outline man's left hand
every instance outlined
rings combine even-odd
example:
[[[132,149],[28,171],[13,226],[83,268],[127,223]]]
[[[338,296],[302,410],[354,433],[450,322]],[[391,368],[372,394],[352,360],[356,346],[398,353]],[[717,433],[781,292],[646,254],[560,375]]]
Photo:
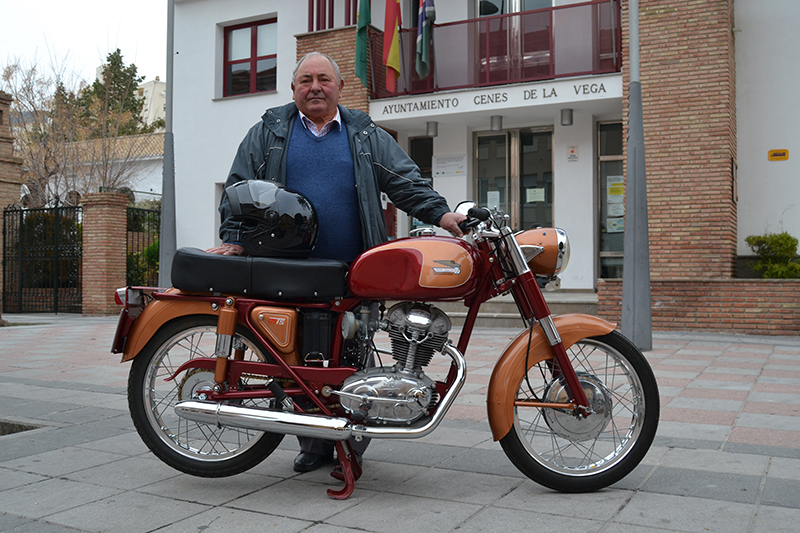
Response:
[[[456,236],[460,238],[464,234],[458,226],[458,224],[467,218],[465,215],[453,212],[448,212],[442,216],[439,222],[439,226],[443,229],[448,230]]]

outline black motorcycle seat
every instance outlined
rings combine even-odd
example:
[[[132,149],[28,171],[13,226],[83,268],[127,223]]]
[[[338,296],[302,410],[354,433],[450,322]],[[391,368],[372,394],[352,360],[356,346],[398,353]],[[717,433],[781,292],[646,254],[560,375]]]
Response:
[[[197,248],[182,248],[177,250],[173,258],[171,274],[172,285],[180,290],[192,292],[214,292],[256,298],[283,300],[288,299],[311,299],[344,297],[347,292],[346,276],[348,269],[347,263],[338,260],[316,259],[291,259],[239,256],[225,256],[207,253]]]

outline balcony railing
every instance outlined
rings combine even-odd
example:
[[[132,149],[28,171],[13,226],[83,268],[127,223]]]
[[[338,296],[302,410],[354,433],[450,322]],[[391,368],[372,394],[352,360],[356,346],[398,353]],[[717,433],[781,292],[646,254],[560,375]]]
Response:
[[[404,95],[421,94],[453,89],[491,86],[575,76],[619,72],[621,67],[620,9],[618,0],[598,0],[585,3],[435,25],[433,31],[432,74],[421,80],[415,71],[416,32],[414,28],[401,31],[401,73],[394,93],[387,91],[385,83],[385,67],[382,63],[383,33],[371,34],[372,99]]]

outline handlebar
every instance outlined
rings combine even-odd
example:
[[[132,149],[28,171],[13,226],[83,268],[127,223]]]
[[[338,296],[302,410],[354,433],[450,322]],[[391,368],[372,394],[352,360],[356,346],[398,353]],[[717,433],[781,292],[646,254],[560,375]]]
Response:
[[[458,224],[459,228],[463,233],[467,233],[472,228],[489,219],[491,215],[489,209],[473,207],[468,210],[466,219]]]

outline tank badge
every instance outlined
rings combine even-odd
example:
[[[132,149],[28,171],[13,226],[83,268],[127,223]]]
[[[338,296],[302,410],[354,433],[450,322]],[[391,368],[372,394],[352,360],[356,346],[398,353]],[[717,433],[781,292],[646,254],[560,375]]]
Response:
[[[445,266],[439,267],[432,267],[434,274],[438,275],[441,274],[457,275],[461,274],[461,265],[455,261],[449,260],[436,260],[433,262]]]

